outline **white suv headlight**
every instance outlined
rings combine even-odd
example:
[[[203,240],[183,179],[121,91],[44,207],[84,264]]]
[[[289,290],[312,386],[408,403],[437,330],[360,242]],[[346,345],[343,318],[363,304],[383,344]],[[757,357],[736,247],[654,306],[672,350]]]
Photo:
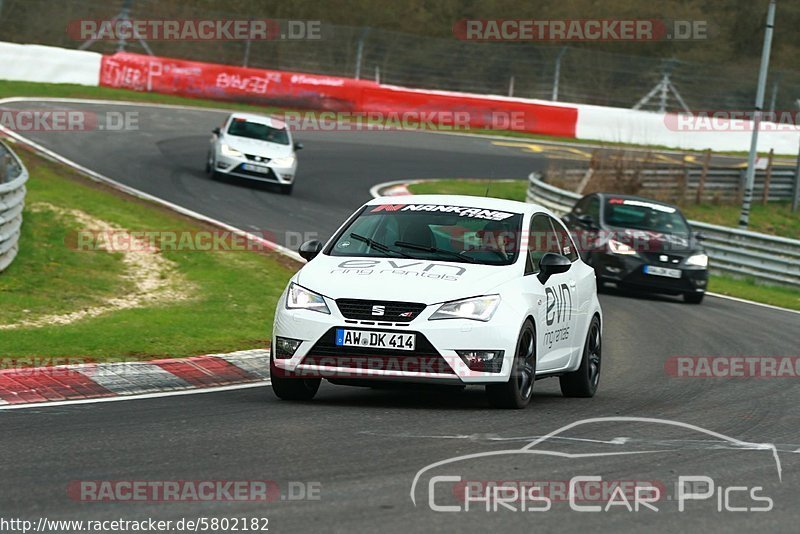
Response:
[[[485,322],[490,320],[494,314],[499,304],[501,299],[499,295],[490,295],[465,299],[442,304],[430,317],[429,320],[455,319],[467,319],[481,321]]]
[[[220,144],[220,148],[223,155],[231,157],[242,157],[243,153],[231,147],[224,142]]]
[[[692,256],[691,256],[686,260],[686,264],[688,265],[700,267],[708,267],[708,256],[705,254],[697,254]]]
[[[331,313],[325,302],[324,297],[314,292],[304,288],[292,282],[287,292],[286,305],[286,309],[304,309],[329,314]]]
[[[283,167],[288,167],[293,165],[295,161],[295,156],[290,156],[286,157],[274,158],[269,162],[276,166]]]

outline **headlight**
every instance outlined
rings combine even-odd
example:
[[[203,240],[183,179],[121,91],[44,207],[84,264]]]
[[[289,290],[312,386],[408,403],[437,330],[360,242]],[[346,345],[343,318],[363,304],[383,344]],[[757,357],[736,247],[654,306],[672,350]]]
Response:
[[[231,147],[225,143],[221,143],[220,147],[223,155],[231,157],[242,157],[243,153]]]
[[[282,167],[288,167],[293,165],[295,161],[295,156],[289,156],[287,157],[275,158],[271,160],[271,163],[277,166]]]
[[[431,316],[428,320],[455,319],[467,319],[481,321],[485,322],[490,320],[494,314],[499,304],[501,299],[499,295],[489,295],[461,300],[442,304]]]
[[[624,243],[617,241],[613,239],[609,239],[608,243],[608,247],[611,252],[615,254],[624,255],[636,255],[636,250]]]
[[[708,256],[705,254],[698,254],[691,256],[686,260],[686,264],[691,266],[704,267],[704,268],[708,266]]]
[[[302,287],[292,282],[287,293],[286,304],[287,309],[306,309],[323,313],[330,314],[330,311],[325,302],[324,297],[316,293]]]

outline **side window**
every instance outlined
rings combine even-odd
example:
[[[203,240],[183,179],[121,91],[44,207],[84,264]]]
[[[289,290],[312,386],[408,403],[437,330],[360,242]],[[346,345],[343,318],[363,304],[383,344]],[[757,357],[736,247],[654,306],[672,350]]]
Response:
[[[594,219],[595,223],[600,224],[600,202],[598,196],[589,197],[585,213],[589,215]]]
[[[574,206],[574,210],[575,214],[580,215],[587,213],[588,206],[590,201],[592,197],[584,197],[583,199],[579,200],[577,204]]]
[[[557,235],[554,232],[549,216],[542,214],[537,214],[532,218],[528,240],[528,250],[531,272],[534,273],[539,273],[539,262],[544,254],[549,253],[561,254],[561,249]]]
[[[561,224],[555,220],[550,220],[553,226],[559,242],[561,253],[571,261],[574,262],[578,257],[577,249],[567,231],[563,228]]]

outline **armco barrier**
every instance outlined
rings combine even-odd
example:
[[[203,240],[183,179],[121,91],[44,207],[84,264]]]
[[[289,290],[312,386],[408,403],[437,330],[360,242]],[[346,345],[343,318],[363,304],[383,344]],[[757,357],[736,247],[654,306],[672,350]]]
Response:
[[[0,272],[6,269],[17,255],[24,203],[26,190],[25,185],[28,179],[28,173],[21,161],[4,143],[0,142]]]
[[[787,284],[800,287],[800,240],[777,237],[694,221],[689,221],[694,231],[701,231],[705,236],[704,245],[708,253],[712,271],[735,275],[752,277],[763,282]],[[555,187],[542,181],[539,173],[532,173],[529,178],[529,183],[526,198],[526,202],[539,204],[560,215],[569,211],[581,195]]]

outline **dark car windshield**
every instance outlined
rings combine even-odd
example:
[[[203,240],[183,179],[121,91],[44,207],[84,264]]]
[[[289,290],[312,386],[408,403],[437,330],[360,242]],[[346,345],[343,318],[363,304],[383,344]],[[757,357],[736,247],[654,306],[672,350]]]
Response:
[[[604,216],[605,223],[610,226],[669,234],[689,235],[690,229],[682,214],[676,208],[644,200],[619,198],[608,198],[605,203]]]
[[[284,128],[280,129],[271,127],[265,124],[255,122],[251,122],[244,119],[234,119],[228,128],[227,133],[231,135],[286,145],[290,144],[287,130]]]
[[[490,265],[510,265],[516,260],[522,220],[521,214],[459,206],[424,204],[367,205],[359,214],[337,237],[326,253],[335,256],[404,257],[418,259]]]

